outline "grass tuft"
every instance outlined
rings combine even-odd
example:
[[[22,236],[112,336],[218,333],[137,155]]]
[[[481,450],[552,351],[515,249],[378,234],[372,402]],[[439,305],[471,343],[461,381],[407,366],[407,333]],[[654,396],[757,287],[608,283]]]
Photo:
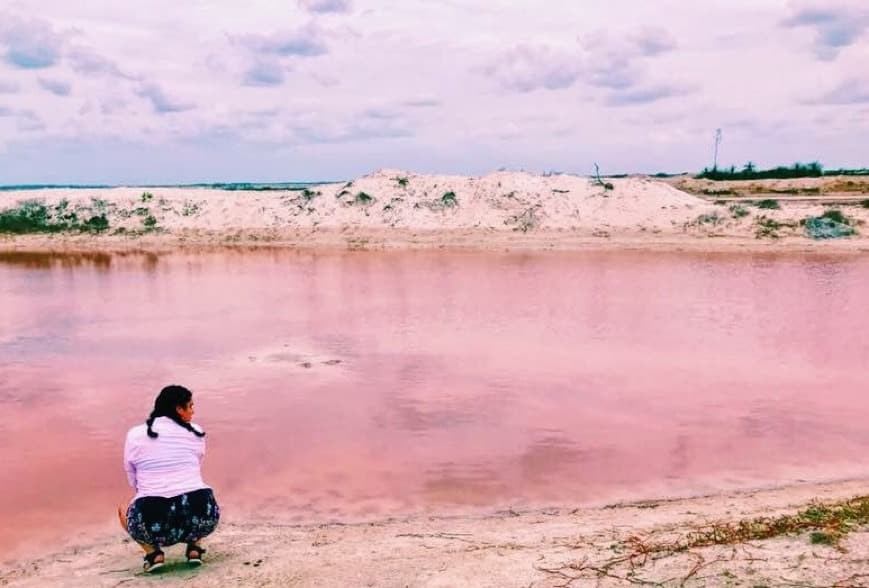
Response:
[[[774,199],[765,199],[758,202],[757,205],[758,208],[763,209],[777,210],[781,209],[780,203]]]

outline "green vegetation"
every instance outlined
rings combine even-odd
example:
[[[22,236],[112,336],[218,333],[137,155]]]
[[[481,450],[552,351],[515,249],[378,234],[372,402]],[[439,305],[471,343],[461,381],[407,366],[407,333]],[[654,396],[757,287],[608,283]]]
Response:
[[[313,191],[307,188],[302,191],[302,197],[307,201],[309,201],[316,197],[321,195],[321,192],[317,191]]]
[[[749,211],[740,205],[734,204],[729,207],[730,214],[735,218],[742,218],[749,215]]]
[[[776,239],[780,237],[779,230],[784,227],[790,228],[794,226],[792,223],[786,223],[780,222],[765,216],[761,216],[755,219],[755,222],[757,226],[756,234],[756,238],[769,238]]]
[[[181,214],[186,217],[199,214],[201,211],[201,205],[191,200],[185,200],[182,209]]]
[[[820,217],[808,217],[802,220],[800,224],[804,227],[806,235],[814,239],[828,239],[848,237],[855,235],[857,232],[853,225],[853,220],[838,210],[832,209],[824,212]]]
[[[735,166],[725,170],[705,168],[697,177],[703,179],[707,179],[715,181],[731,180],[787,179],[809,177],[820,177],[824,175],[823,166],[818,162],[813,162],[808,164],[796,163],[791,167],[780,167],[764,170],[757,170],[753,162],[748,162],[740,172],[736,170]]]
[[[403,188],[407,187],[409,183],[409,179],[406,177],[396,177],[398,178],[394,178],[397,182],[399,186]]]
[[[597,163],[595,163],[595,175],[594,184],[603,187],[605,192],[610,191],[615,189],[613,183],[605,182],[601,179],[599,171],[599,167]]]
[[[153,199],[153,195],[149,192],[144,192],[141,196],[141,202],[145,203],[150,201]]]
[[[458,205],[458,202],[455,193],[450,191],[443,194],[441,198],[441,204],[445,207],[454,207]]]
[[[156,228],[157,222],[156,218],[150,214],[144,218],[142,223],[144,228],[148,229],[152,229]]]
[[[868,199],[860,201],[860,205],[861,207],[869,209],[869,199]]]
[[[735,545],[741,543],[766,539],[798,533],[811,532],[810,539],[813,544],[836,545],[849,532],[859,526],[869,524],[869,496],[865,496],[829,505],[815,504],[793,515],[788,514],[775,517],[762,517],[730,523],[715,523],[695,529],[683,537],[672,542],[660,543],[646,543],[640,538],[632,537],[627,544],[637,552],[649,555],[656,553],[675,553],[715,545]]]
[[[698,216],[697,221],[700,224],[711,224],[714,226],[716,226],[725,220],[719,216],[717,212],[714,212]]]
[[[373,197],[368,194],[364,192],[360,191],[355,197],[353,203],[356,204],[366,205],[371,203],[373,201]]]
[[[84,222],[80,221],[78,213],[69,210],[69,201],[63,200],[50,209],[43,200],[27,200],[21,202],[15,207],[0,212],[0,233],[13,234],[44,233],[52,233],[68,231],[89,232],[101,232],[108,229],[109,224],[104,212],[89,215]]]
[[[775,210],[779,210],[781,207],[778,201],[773,199],[764,199],[757,203],[757,207],[761,209]]]

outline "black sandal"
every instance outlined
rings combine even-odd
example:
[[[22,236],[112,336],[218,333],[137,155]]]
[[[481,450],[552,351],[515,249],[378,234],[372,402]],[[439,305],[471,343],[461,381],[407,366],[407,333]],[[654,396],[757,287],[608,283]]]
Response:
[[[187,558],[187,563],[193,565],[202,565],[202,556],[206,553],[206,549],[200,546],[198,546],[192,543],[187,543],[186,550],[185,554]],[[190,554],[195,552],[196,553],[195,557]]]
[[[157,548],[156,550],[144,556],[143,570],[147,573],[151,573],[161,568],[165,565],[165,555],[163,551]],[[163,561],[157,562],[156,559],[161,556],[163,556]]]

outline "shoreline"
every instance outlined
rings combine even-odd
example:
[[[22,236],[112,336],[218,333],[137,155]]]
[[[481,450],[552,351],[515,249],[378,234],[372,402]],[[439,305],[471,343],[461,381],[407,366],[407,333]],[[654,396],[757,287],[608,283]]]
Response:
[[[96,587],[150,585],[152,581],[180,580],[191,586],[257,585],[262,586],[482,586],[550,588],[557,586],[621,586],[645,581],[665,586],[786,585],[813,586],[840,585],[863,586],[869,578],[864,564],[869,555],[869,527],[854,527],[838,545],[813,544],[808,531],[736,544],[724,544],[663,553],[644,558],[625,558],[629,547],[640,542],[673,542],[716,523],[723,524],[795,513],[815,503],[830,503],[868,494],[869,478],[823,483],[806,483],[688,498],[636,501],[598,506],[520,511],[508,510],[490,514],[449,516],[421,515],[357,523],[283,524],[279,522],[244,522],[225,515],[217,532],[205,542],[209,550],[205,567],[187,569],[179,546],[167,549],[168,568],[155,580],[141,573],[137,550],[119,531],[52,553],[50,547],[42,557],[0,563],[0,585],[18,588],[42,586]]]
[[[816,240],[800,237],[787,237],[771,240],[732,235],[663,235],[617,234],[602,237],[578,232],[546,231],[524,234],[501,231],[456,230],[414,231],[399,229],[365,229],[296,231],[248,230],[227,231],[185,231],[173,233],[156,233],[133,237],[128,236],[63,234],[45,235],[0,236],[0,253],[44,253],[67,254],[86,253],[131,254],[203,253],[229,249],[278,249],[308,251],[431,251],[435,250],[485,252],[564,252],[635,251],[716,253],[781,253],[851,255],[869,253],[869,237],[855,237],[833,240]]]

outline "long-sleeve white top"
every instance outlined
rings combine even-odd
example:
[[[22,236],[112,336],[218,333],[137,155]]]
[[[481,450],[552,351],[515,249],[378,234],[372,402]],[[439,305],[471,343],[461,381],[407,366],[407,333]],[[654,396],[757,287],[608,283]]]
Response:
[[[136,492],[134,499],[151,496],[169,498],[208,487],[202,480],[201,471],[201,463],[205,454],[205,438],[197,436],[167,417],[157,417],[151,429],[160,435],[155,439],[147,436],[147,426],[143,424],[131,428],[127,434],[124,451],[124,464],[129,483]],[[195,424],[191,425],[198,430],[203,430]]]

